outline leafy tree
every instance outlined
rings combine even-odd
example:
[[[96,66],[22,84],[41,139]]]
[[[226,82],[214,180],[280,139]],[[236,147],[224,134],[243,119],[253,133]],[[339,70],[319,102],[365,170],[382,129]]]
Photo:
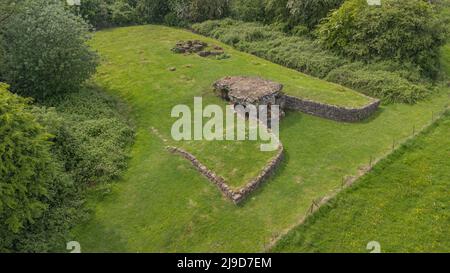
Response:
[[[265,8],[266,0],[232,0],[230,6],[230,10],[232,17],[239,20],[248,21],[261,21],[261,22],[265,20]]]
[[[445,26],[438,18],[432,4],[427,1],[419,0],[384,0],[382,6],[369,6],[366,0],[348,0],[336,11],[321,23],[317,32],[321,42],[325,47],[352,58],[366,61],[380,59],[391,59],[403,63],[414,63],[420,68],[423,75],[434,77],[438,74],[440,48],[445,42],[446,31]]]
[[[66,232],[68,220],[77,215],[69,209],[62,209],[66,206],[75,210],[78,208],[71,203],[74,191],[70,178],[63,173],[60,165],[52,158],[50,136],[46,131],[35,119],[27,100],[9,92],[6,84],[0,84],[0,220],[0,252],[7,251],[45,251],[49,249],[49,243]]]
[[[18,12],[23,2],[23,0],[2,0],[0,3],[0,26],[5,23],[8,19]]]
[[[295,17],[297,22],[301,24],[306,25],[310,29],[314,27],[319,23],[322,18],[326,17],[330,10],[338,8],[345,0],[290,0],[286,3],[291,15]]]
[[[159,23],[163,22],[165,15],[170,12],[168,0],[138,0],[136,4],[137,13],[141,17],[144,22],[151,23]]]
[[[96,71],[97,56],[86,44],[88,37],[88,25],[79,17],[71,13],[58,1],[45,0],[43,1],[27,1],[19,13],[13,16],[1,30],[2,66],[2,75],[7,82],[11,84],[12,90],[27,96],[32,96],[38,99],[64,92],[75,90]]]
[[[176,14],[179,19],[184,20],[191,22],[201,22],[206,20],[215,19],[219,19],[224,17],[228,15],[229,9],[229,0],[169,0],[171,10]]]
[[[97,28],[103,28],[112,25],[112,15],[110,10],[111,2],[110,0],[83,0],[81,5],[79,7],[79,12],[82,17],[89,23]]]
[[[111,12],[111,20],[114,25],[125,25],[135,23],[137,22],[136,10],[126,1],[124,0],[118,0],[120,1],[116,1],[110,6]]]

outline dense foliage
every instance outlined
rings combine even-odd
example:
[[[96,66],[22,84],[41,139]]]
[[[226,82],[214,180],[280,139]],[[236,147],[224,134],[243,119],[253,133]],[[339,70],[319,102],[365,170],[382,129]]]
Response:
[[[96,70],[96,55],[86,44],[88,36],[88,26],[81,18],[68,12],[60,2],[46,0],[44,1],[28,1],[20,12],[11,17],[1,29],[2,64],[0,69],[3,78],[10,84],[13,91],[40,99],[53,95],[75,90]]]
[[[375,63],[371,64],[355,63],[348,59],[339,56],[330,51],[322,49],[315,41],[303,36],[291,36],[287,35],[275,27],[258,23],[245,23],[228,19],[217,21],[207,21],[203,23],[193,25],[193,29],[201,34],[213,37],[225,43],[232,45],[238,49],[264,58],[274,62],[320,78],[324,78],[381,99],[385,102],[396,102],[413,103],[426,96],[432,89],[429,85],[424,83],[419,72],[415,67],[395,62]]]
[[[36,109],[35,114],[39,119],[54,136],[53,140],[54,144],[53,153],[64,162],[65,169],[74,179],[78,183],[85,185],[90,185],[108,182],[118,178],[126,166],[128,157],[127,150],[133,139],[134,133],[127,116],[128,109],[116,100],[106,95],[100,90],[91,87],[83,88],[77,92],[69,94],[61,98],[46,101],[46,105],[53,106]]]
[[[119,103],[93,87],[81,84],[95,71],[97,56],[87,45],[88,26],[81,18],[73,14],[59,1],[46,0],[42,2],[26,1],[20,9],[14,8],[4,25],[0,25],[1,33],[0,39],[1,47],[2,77],[12,84],[13,90],[21,94],[37,98],[40,104],[30,105],[29,101],[8,92],[5,83],[0,85],[0,252],[44,252],[63,248],[70,229],[87,215],[83,202],[87,186],[111,181],[119,177],[127,163],[127,149],[131,143],[134,135],[124,107]],[[116,2],[112,6],[121,12],[113,13],[115,20],[126,21],[128,8]]]
[[[52,156],[50,136],[46,131],[35,119],[32,113],[31,108],[26,100],[8,92],[5,84],[0,84],[0,221],[0,251],[45,251],[61,240],[67,231],[67,227],[79,216],[76,212],[77,208],[77,191],[70,177],[64,173],[60,162]]]
[[[445,26],[438,18],[433,6],[428,1],[418,0],[384,0],[381,6],[368,6],[366,0],[348,0],[321,24],[317,32],[321,42],[327,48],[346,56],[365,61],[376,59],[389,59],[404,63],[410,62],[420,67],[423,74],[434,78],[439,73],[439,57],[440,47],[445,43]]]
[[[290,10],[290,15],[294,17],[296,22],[304,25],[311,29],[315,27],[319,23],[322,18],[326,17],[331,10],[341,7],[340,6],[345,0],[289,0],[286,7]]]

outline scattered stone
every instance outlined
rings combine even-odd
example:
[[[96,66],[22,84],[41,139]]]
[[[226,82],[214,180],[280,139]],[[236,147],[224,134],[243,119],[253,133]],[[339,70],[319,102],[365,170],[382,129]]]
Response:
[[[176,71],[176,67],[170,67],[168,70],[172,72],[175,71]]]
[[[208,46],[208,44],[204,42],[197,40],[190,40],[186,41],[179,41],[176,45],[172,50],[173,52],[178,53],[196,53],[201,51]]]
[[[179,54],[191,54],[195,53],[202,57],[217,56],[224,54],[223,48],[219,47],[221,46],[214,45],[208,48],[208,44],[202,41],[196,40],[189,40],[187,41],[179,41],[173,49],[172,47],[172,51]],[[209,49],[214,49],[212,50]]]

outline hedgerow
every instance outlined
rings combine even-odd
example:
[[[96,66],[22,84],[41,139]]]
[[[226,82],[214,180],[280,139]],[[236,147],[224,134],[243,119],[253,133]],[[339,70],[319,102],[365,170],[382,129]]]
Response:
[[[76,185],[70,176],[65,173],[62,162],[52,154],[51,136],[46,130],[36,119],[32,111],[29,101],[9,92],[5,84],[0,84],[0,224],[0,252],[45,252],[55,247],[62,242],[71,226],[84,215],[80,207],[82,199]]]
[[[414,103],[423,98],[432,91],[431,85],[427,79],[422,76],[420,68],[413,64],[388,61],[364,63],[357,63],[337,55],[332,52],[322,48],[319,43],[304,36],[290,36],[277,29],[274,25],[264,25],[253,22],[249,23],[228,19],[203,22],[192,26],[193,30],[203,35],[212,37],[233,46],[238,49],[313,76],[335,82],[381,99],[386,103]]]

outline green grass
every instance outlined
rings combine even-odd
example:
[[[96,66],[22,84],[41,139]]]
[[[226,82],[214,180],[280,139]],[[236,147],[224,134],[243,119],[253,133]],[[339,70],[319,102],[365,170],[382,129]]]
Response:
[[[191,165],[183,159],[166,151],[164,142],[150,133],[150,128],[155,127],[169,139],[171,125],[174,120],[170,118],[171,107],[180,103],[191,105],[193,96],[202,95],[206,103],[223,103],[212,94],[211,83],[222,76],[229,74],[257,75],[284,83],[287,90],[300,85],[310,97],[322,94],[328,98],[352,104],[361,97],[351,95],[351,100],[331,96],[332,92],[321,91],[332,85],[270,63],[256,57],[236,51],[218,42],[185,31],[159,26],[143,26],[108,30],[97,33],[93,44],[104,58],[95,81],[109,92],[122,98],[131,106],[136,123],[137,135],[128,169],[123,179],[109,188],[94,188],[89,205],[95,210],[91,220],[78,226],[73,232],[73,239],[80,242],[84,252],[195,252],[206,251],[210,252],[233,251],[242,252],[263,251],[268,242],[297,223],[304,215],[313,199],[327,195],[340,188],[342,177],[357,174],[359,168],[368,164],[370,157],[380,157],[391,151],[393,139],[397,142],[410,136],[414,125],[418,130],[430,122],[432,114],[442,110],[448,103],[448,89],[444,89],[429,99],[415,105],[394,104],[384,107],[370,120],[355,124],[340,123],[290,111],[281,123],[281,139],[286,149],[286,159],[276,175],[239,207],[226,200],[213,185],[195,171]],[[270,153],[250,155],[251,145],[242,145],[244,151],[239,150],[239,159],[228,158],[229,154],[220,154],[226,148],[218,143],[195,143],[203,148],[197,155],[218,165],[231,174],[235,168],[236,177],[260,170],[259,164],[270,157]],[[222,45],[233,58],[219,61],[191,56],[170,54],[170,49],[178,39],[200,39]],[[183,143],[195,152],[200,148]],[[174,65],[178,71],[170,72],[166,69]],[[361,105],[367,103],[362,97]]]
[[[357,185],[345,191],[329,204],[322,208],[302,226],[295,229],[282,239],[273,251],[278,252],[368,252],[365,248],[369,241],[378,241],[381,245],[383,252],[450,252],[450,236],[448,232],[450,228],[450,166],[448,162],[450,154],[449,136],[450,128],[450,111],[435,125],[417,139],[409,142],[395,153],[376,166],[374,170],[360,180]]]

